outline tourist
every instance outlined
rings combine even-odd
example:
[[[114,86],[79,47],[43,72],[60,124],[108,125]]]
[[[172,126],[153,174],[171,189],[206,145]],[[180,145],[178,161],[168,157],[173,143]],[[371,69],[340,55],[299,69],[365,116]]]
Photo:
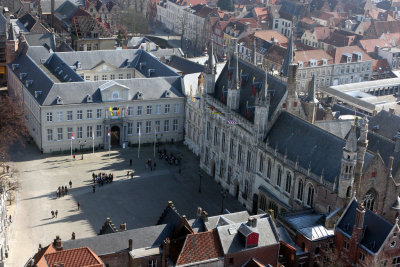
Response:
[[[55,216],[57,219],[58,214],[58,210],[56,210],[55,212]]]
[[[70,179],[69,183],[71,189],[72,187],[72,181]]]

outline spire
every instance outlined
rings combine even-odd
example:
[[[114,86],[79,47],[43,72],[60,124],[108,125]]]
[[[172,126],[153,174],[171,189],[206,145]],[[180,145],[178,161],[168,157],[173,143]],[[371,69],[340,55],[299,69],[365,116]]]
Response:
[[[308,102],[313,102],[313,103],[317,102],[317,100],[315,96],[315,91],[316,87],[315,80],[315,76],[313,75],[311,80],[309,84],[308,93],[308,95],[305,100]]]
[[[292,62],[294,57],[293,44],[293,31],[292,29],[291,33],[287,49],[282,66],[282,72],[283,76],[288,76],[289,72],[289,66]]]
[[[254,35],[253,43],[252,60],[254,65],[257,65],[256,50],[256,38]]]
[[[213,42],[211,42],[211,44],[210,48],[208,52],[208,57],[209,55],[207,66],[207,72],[210,74],[215,74],[215,70],[216,62],[213,49]]]
[[[346,140],[345,150],[347,150],[349,152],[356,152],[357,150],[357,144],[356,129],[355,125],[352,125],[352,127],[348,136]]]
[[[239,59],[238,54],[238,46],[236,46],[235,56],[236,56],[235,68],[234,72],[235,72],[234,82],[233,84],[233,88],[231,89],[235,89],[239,90],[240,88],[240,83],[239,74],[240,76],[238,64]]]

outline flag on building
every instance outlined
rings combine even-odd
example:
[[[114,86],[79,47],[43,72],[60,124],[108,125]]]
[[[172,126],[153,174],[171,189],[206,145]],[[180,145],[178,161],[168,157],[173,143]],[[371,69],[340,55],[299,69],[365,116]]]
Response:
[[[120,108],[118,108],[117,113],[119,117],[120,114]]]
[[[109,109],[111,117],[112,116],[114,116],[114,113],[112,108],[110,105]]]
[[[109,128],[108,131],[108,136],[111,136],[111,133]]]
[[[129,114],[129,106],[126,107],[126,113],[125,111],[127,117]]]
[[[71,139],[74,140],[75,139],[74,134],[72,131],[71,135]]]

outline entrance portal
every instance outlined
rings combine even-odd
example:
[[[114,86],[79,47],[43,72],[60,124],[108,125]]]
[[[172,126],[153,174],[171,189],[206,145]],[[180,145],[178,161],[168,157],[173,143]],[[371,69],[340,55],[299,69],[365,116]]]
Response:
[[[120,128],[117,126],[113,126],[111,129],[111,145],[114,146],[119,146],[120,144]]]

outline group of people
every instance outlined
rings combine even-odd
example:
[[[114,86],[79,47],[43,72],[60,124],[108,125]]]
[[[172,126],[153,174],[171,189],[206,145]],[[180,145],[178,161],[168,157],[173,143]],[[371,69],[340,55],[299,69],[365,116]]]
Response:
[[[165,159],[168,164],[171,165],[175,164],[176,165],[180,165],[181,160],[182,159],[176,156],[172,153],[168,156],[166,149],[164,149],[159,151],[159,158],[161,159]]]
[[[58,214],[58,210],[53,211],[53,209],[51,212],[52,218],[57,218]]]
[[[112,173],[108,174],[104,173],[100,173],[98,174],[92,173],[93,183],[93,184],[97,183],[102,186],[105,183],[111,183],[113,181],[114,175]]]
[[[156,167],[156,162],[153,163],[151,159],[149,158],[146,162],[146,166],[145,164],[146,169],[150,169],[150,171],[153,171],[153,168],[155,171]]]
[[[60,187],[59,186],[56,192],[57,198],[63,197],[63,196],[68,194],[68,189],[66,185],[65,187],[63,186]]]

